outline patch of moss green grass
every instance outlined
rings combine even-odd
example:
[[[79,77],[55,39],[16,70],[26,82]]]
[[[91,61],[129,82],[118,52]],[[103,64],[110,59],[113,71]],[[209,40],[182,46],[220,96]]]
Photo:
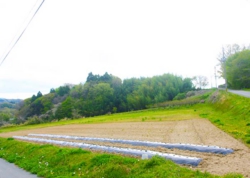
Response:
[[[76,148],[68,148],[49,145],[42,145],[18,141],[11,138],[0,138],[0,157],[5,159],[34,174],[36,174],[41,177],[50,178],[60,177],[61,178],[75,177],[90,178],[99,178],[103,177],[112,178],[161,178],[165,177],[178,178],[182,177],[185,178],[195,177],[200,178],[209,178],[220,177],[207,173],[203,173],[199,171],[190,169],[177,165],[172,162],[159,157],[154,157],[148,160],[143,160],[135,158],[118,155],[103,153],[92,152]],[[241,175],[235,174],[230,174],[223,176],[226,178],[231,178],[242,177]]]

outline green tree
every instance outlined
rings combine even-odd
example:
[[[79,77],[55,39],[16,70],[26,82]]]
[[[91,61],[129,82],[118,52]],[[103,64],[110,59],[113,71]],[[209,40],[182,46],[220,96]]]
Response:
[[[57,90],[56,88],[56,92],[59,96],[63,96],[68,94],[70,90],[70,87],[67,85],[63,86],[60,86]]]
[[[86,112],[87,115],[93,115],[104,114],[108,112],[111,112],[113,107],[113,95],[114,91],[110,86],[110,84],[106,83],[99,83],[90,88],[86,100],[85,98],[85,102],[88,106],[86,108],[87,111]]]
[[[226,73],[228,85],[231,88],[235,89],[250,88],[250,50],[243,50],[243,51],[236,53],[228,57],[226,63]]]
[[[56,92],[54,88],[51,88],[50,91],[50,93],[55,93]]]
[[[42,114],[44,107],[41,101],[41,98],[37,98],[34,102],[31,103],[29,108],[27,116],[29,117],[34,115],[38,115],[37,116],[41,114]]]
[[[37,97],[34,95],[32,95],[31,100],[31,102],[35,101]]]
[[[43,96],[41,92],[40,91],[37,93],[37,97],[35,98],[39,98]]]
[[[182,92],[185,92],[193,90],[193,88],[192,79],[190,78],[185,78],[183,81],[183,85]]]
[[[55,114],[55,118],[59,119],[66,118],[72,118],[72,100],[69,96],[65,101],[63,101],[61,105],[58,108]]]

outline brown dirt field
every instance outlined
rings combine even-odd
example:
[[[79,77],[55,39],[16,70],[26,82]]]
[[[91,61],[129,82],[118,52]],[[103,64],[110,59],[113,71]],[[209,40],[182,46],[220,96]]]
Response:
[[[246,177],[250,177],[250,149],[239,141],[230,136],[216,127],[207,120],[203,119],[194,119],[192,120],[152,122],[139,122],[117,123],[89,124],[79,124],[59,126],[37,129],[4,133],[0,134],[1,137],[24,136],[30,133],[45,134],[55,134],[79,136],[108,138],[125,139],[135,140],[156,141],[168,143],[184,143],[206,145],[214,145],[222,147],[234,149],[234,153],[226,155],[213,154],[209,153],[201,153],[189,151],[185,151],[176,149],[172,150],[163,148],[143,147],[138,147],[129,145],[94,142],[87,142],[100,145],[109,145],[121,147],[125,147],[145,149],[177,154],[202,158],[203,160],[199,166],[191,169],[197,169],[209,172],[213,174],[223,175],[231,172],[243,174]]]

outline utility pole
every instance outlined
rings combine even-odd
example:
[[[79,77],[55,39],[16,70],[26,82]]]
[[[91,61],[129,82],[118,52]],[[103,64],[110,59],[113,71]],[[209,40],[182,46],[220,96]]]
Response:
[[[211,80],[210,79],[211,82],[211,90],[213,88],[212,83],[212,75],[210,76]]]
[[[214,70],[215,82],[215,86],[217,89],[217,77],[216,72],[217,74],[216,67],[215,65]]]
[[[224,71],[225,83],[225,87],[226,93],[228,89],[227,88],[227,81],[226,68],[226,58],[224,52],[224,48],[222,48],[223,52],[222,50],[223,54],[221,61],[223,65]]]

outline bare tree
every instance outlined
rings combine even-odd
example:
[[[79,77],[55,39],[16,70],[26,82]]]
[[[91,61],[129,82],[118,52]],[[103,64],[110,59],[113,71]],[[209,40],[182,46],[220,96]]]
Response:
[[[208,79],[206,76],[198,75],[199,76],[194,76],[192,79],[192,80],[194,84],[197,88],[201,88],[200,89],[205,87],[209,84]]]

